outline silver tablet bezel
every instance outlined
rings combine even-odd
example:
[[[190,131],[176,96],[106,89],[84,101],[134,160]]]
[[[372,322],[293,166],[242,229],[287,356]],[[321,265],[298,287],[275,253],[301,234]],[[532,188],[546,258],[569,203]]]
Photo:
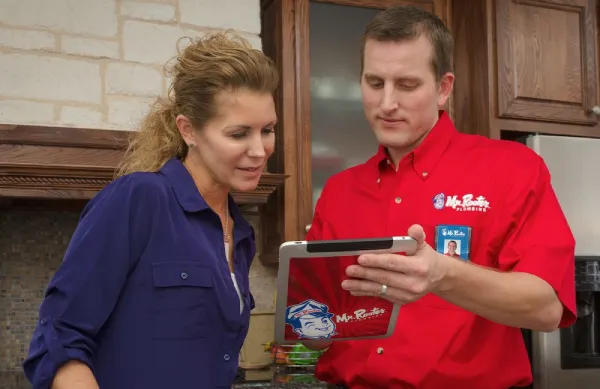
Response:
[[[290,344],[302,342],[300,340],[285,340],[285,313],[287,305],[290,258],[297,259],[319,257],[352,256],[367,253],[405,253],[412,256],[416,251],[418,245],[413,238],[406,236],[394,236],[396,237],[378,238],[351,239],[320,241],[289,241],[282,244],[279,250],[279,267],[277,279],[277,291],[275,321],[275,341],[279,344]],[[381,335],[368,337],[368,339],[386,338],[392,335],[395,328],[400,308],[400,304],[394,304],[390,321],[387,332]],[[330,341],[344,341],[360,339],[367,339],[367,337],[350,337],[352,338],[332,339]]]

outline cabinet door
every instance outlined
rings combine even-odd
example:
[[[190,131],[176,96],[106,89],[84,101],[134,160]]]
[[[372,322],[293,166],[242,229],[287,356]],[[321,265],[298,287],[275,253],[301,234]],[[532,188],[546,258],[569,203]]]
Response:
[[[378,144],[364,115],[361,98],[360,85],[360,48],[365,27],[383,8],[394,5],[413,5],[418,6],[430,12],[436,12],[436,7],[441,9],[446,2],[438,1],[409,1],[405,0],[379,1],[339,0],[335,1],[305,1],[308,21],[307,30],[308,40],[304,42],[306,55],[301,57],[304,61],[303,83],[305,90],[300,92],[300,99],[306,103],[301,105],[303,112],[299,115],[307,121],[302,127],[310,142],[311,167],[310,172],[310,185],[302,185],[309,197],[307,202],[312,207],[304,210],[304,220],[310,220],[318,199],[327,180],[333,175],[345,169],[364,162],[377,152]]]
[[[302,239],[312,219],[316,202],[327,179],[339,171],[365,161],[377,151],[377,143],[364,116],[360,93],[360,49],[362,35],[367,24],[381,10],[394,5],[414,5],[439,15],[447,22],[447,0],[261,0],[262,18],[262,42],[265,53],[275,60],[281,72],[281,85],[277,92],[276,102],[279,121],[276,151],[269,164],[269,172],[288,174],[283,192],[278,193],[277,203],[270,200],[266,207],[270,209],[284,240]]]
[[[527,119],[585,125],[595,125],[598,119],[592,111],[597,102],[596,33],[596,0],[496,0],[497,70],[498,112],[501,118]]]

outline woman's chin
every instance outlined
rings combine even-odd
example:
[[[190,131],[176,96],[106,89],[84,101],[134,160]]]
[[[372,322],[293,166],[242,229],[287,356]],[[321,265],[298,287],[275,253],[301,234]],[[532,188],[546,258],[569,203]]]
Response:
[[[246,192],[252,191],[256,189],[259,183],[260,179],[256,179],[252,180],[236,180],[230,184],[233,191]]]

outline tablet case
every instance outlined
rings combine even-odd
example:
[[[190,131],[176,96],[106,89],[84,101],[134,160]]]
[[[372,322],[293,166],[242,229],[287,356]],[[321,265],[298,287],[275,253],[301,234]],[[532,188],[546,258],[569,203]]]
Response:
[[[358,255],[369,252],[414,253],[416,249],[416,241],[409,237],[392,237],[390,238],[356,239],[329,241],[308,241],[287,242],[281,245],[277,289],[275,341],[279,343],[294,343],[304,340],[327,340],[332,341],[387,337],[393,333],[400,306],[379,297],[355,297],[341,287],[342,281],[348,278],[344,272],[348,266],[356,263]]]

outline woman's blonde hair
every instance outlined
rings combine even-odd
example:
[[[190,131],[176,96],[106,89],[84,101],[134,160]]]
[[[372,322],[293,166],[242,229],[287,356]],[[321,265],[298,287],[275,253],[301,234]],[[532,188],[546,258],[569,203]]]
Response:
[[[273,94],[279,83],[279,74],[272,60],[258,50],[253,48],[245,39],[231,31],[208,34],[201,38],[190,39],[191,43],[175,58],[171,69],[167,70],[168,74],[173,81],[167,98],[159,98],[153,106],[149,114],[144,118],[138,131],[132,133],[126,152],[116,173],[117,177],[130,173],[142,171],[151,172],[158,171],[170,159],[174,157],[185,158],[189,150],[176,125],[175,118],[180,114],[186,116],[191,122],[195,129],[200,130],[219,113],[215,99],[221,92],[234,91],[244,88],[254,92]]]

